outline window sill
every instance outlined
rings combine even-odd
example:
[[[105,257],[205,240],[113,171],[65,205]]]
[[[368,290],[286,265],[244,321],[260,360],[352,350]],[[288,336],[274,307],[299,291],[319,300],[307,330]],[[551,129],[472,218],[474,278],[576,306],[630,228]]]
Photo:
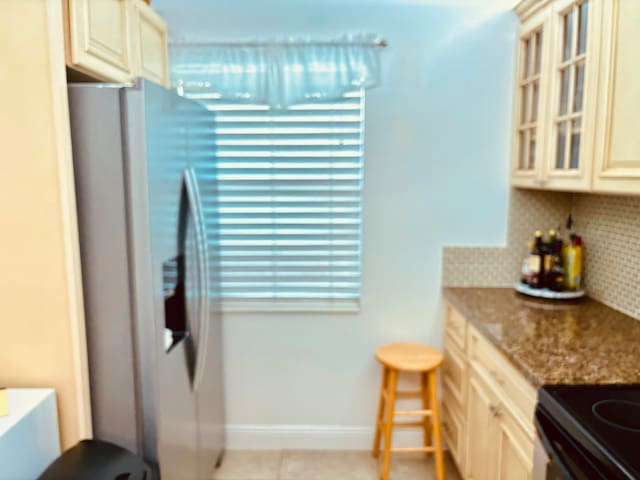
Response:
[[[283,312],[309,312],[332,313],[356,313],[360,311],[360,300],[316,301],[302,300],[298,301],[292,300],[234,300],[232,301],[223,301],[221,305],[221,311],[224,313],[232,313],[249,312],[260,313]]]

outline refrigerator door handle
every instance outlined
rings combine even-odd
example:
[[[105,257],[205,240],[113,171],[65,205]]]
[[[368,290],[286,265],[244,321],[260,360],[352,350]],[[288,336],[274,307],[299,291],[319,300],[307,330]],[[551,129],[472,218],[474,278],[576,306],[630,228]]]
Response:
[[[189,206],[194,223],[195,240],[199,263],[198,268],[199,281],[200,289],[198,302],[199,306],[198,310],[199,320],[199,343],[197,346],[197,352],[195,368],[193,379],[193,391],[197,390],[201,383],[204,374],[208,345],[209,315],[209,265],[206,233],[203,214],[201,207],[200,196],[196,177],[194,169],[190,167],[184,170],[184,182],[187,194]]]

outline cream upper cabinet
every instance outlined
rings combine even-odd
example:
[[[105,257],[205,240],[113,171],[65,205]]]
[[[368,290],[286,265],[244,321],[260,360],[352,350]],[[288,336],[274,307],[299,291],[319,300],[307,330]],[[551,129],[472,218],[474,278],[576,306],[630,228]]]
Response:
[[[635,129],[635,116],[640,107],[640,60],[636,47],[640,42],[640,2],[636,0],[523,0],[515,9],[521,20],[515,90],[514,127],[511,182],[513,186],[569,191],[640,194],[640,138]]]
[[[596,93],[598,70],[598,9],[601,4],[600,0],[558,0],[553,4],[551,23],[554,36],[551,49],[550,78],[549,116],[544,128],[548,143],[545,151],[546,169],[545,187],[559,190],[588,191],[591,187],[591,178],[594,150],[594,122],[597,109],[597,97]]]
[[[593,181],[593,191],[604,192],[640,194],[640,138],[637,127],[637,115],[640,110],[640,56],[637,49],[640,44],[640,2],[636,0],[610,0],[604,4],[602,14],[602,39],[598,98],[600,107],[597,115],[596,142]]]
[[[72,67],[97,78],[110,81],[125,82],[134,78],[133,52],[131,41],[133,6],[133,0],[68,0],[68,42],[67,63]]]
[[[515,131],[512,176],[512,184],[516,186],[576,191],[590,191],[594,149],[593,143],[597,102],[596,96],[598,69],[599,29],[598,22],[590,22],[591,18],[596,18],[602,0],[557,0],[553,2],[534,2],[525,0],[516,9],[522,20],[517,71],[515,114],[514,121]]]
[[[69,67],[100,80],[118,82],[128,82],[138,77],[144,77],[163,85],[168,86],[167,26],[163,19],[141,0],[67,0],[63,3],[65,7],[66,51],[66,62]]]
[[[135,16],[134,17],[134,30],[136,50],[136,57],[139,76],[149,79],[165,86],[169,86],[168,42],[167,35],[167,26],[163,19],[146,4],[141,1],[136,1],[134,5]]]
[[[540,127],[544,122],[546,111],[546,104],[541,100],[548,97],[549,84],[548,69],[542,63],[549,60],[549,11],[541,10],[532,15],[523,22],[520,32],[518,49],[514,111],[514,137],[512,143],[513,147],[512,184],[519,186],[534,186],[542,184],[543,174],[543,156],[544,144],[541,137]]]

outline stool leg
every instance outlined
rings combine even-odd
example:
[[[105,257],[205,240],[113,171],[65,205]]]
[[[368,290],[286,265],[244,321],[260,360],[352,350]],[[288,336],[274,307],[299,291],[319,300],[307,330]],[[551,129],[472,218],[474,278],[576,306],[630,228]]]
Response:
[[[385,366],[383,366],[383,370],[382,381],[380,391],[378,411],[376,419],[375,434],[373,448],[372,453],[373,457],[377,458],[379,454],[380,440],[381,432],[383,427],[384,413],[385,402],[384,398],[384,394],[388,377],[388,368]]]
[[[390,368],[388,374],[387,391],[386,420],[384,427],[384,447],[382,467],[381,480],[389,480],[389,473],[392,437],[392,433],[394,418],[395,402],[398,370]]]
[[[435,451],[435,460],[437,480],[444,480],[445,476],[444,471],[444,467],[440,423],[438,403],[437,392],[437,384],[436,371],[435,369],[428,372],[428,376],[429,390],[432,414],[433,436]]]
[[[420,374],[421,384],[421,389],[423,409],[426,410],[430,410],[430,404],[428,378],[428,372],[424,372]],[[424,421],[423,429],[424,431],[424,447],[432,446],[431,424],[431,420],[429,416],[425,416],[423,421]]]

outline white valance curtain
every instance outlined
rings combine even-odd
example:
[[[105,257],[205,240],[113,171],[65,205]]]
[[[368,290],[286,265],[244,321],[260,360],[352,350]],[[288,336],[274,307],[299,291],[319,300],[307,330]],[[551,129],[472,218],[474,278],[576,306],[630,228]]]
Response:
[[[260,44],[175,44],[171,46],[172,82],[178,89],[191,94],[211,95],[228,100],[239,100],[254,104],[264,104],[276,109],[285,109],[293,105],[320,100],[336,100],[352,90],[370,88],[380,84],[380,71],[379,46],[374,35],[345,36],[335,41],[319,42],[290,40]]]

